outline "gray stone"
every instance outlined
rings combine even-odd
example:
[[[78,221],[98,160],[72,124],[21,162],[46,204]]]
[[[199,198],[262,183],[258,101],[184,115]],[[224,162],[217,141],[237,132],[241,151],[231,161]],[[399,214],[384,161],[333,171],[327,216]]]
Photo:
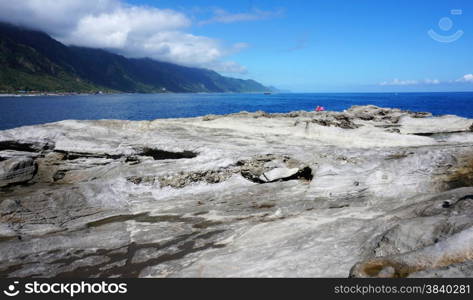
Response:
[[[16,158],[8,159],[4,161],[0,161],[0,188],[11,184],[23,183],[28,181],[32,179],[36,171],[36,164],[32,158],[26,157],[21,158]]]

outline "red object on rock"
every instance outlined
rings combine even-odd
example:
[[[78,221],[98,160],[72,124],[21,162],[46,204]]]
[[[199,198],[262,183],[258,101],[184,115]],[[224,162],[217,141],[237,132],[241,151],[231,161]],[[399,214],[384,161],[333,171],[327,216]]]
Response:
[[[325,111],[325,109],[322,105],[322,108],[321,106],[317,106],[315,110],[315,111],[320,112],[321,111]]]

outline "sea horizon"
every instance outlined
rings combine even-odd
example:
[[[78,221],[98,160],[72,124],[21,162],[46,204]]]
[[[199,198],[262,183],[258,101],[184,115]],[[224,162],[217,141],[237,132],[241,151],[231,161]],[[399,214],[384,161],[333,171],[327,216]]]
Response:
[[[221,115],[246,111],[252,112],[263,111],[270,113],[284,113],[301,110],[312,111],[318,106],[324,106],[325,110],[336,111],[342,111],[356,105],[373,105],[381,107],[394,108],[419,112],[429,112],[436,116],[450,114],[473,119],[473,92],[370,92],[366,93],[356,92],[330,92],[324,93],[292,92],[267,94],[259,93],[163,93],[151,94],[133,93],[60,95],[45,95],[0,97],[0,103],[5,109],[0,112],[0,130],[11,129],[16,127],[41,124],[73,119],[78,120],[93,120],[104,119],[127,120],[147,120],[197,117],[212,114]]]
[[[99,94],[83,92],[38,92],[30,94],[20,93],[0,93],[0,97],[8,97],[10,96],[15,97],[50,96],[64,96],[97,95],[151,95],[174,94],[180,95],[181,94],[185,95],[196,94],[237,94],[242,95],[265,94],[262,92],[178,92],[156,93],[125,92],[115,92]],[[467,91],[294,91],[272,92],[269,94],[412,94],[435,93],[473,93],[472,89]]]

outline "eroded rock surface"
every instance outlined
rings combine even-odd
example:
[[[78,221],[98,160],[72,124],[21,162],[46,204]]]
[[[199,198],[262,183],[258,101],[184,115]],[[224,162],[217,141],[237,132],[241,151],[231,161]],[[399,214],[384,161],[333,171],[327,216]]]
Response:
[[[230,115],[134,122],[113,120],[91,121],[67,121],[0,131],[0,276],[5,277],[389,277],[426,277],[473,276],[473,143],[472,120],[451,116],[433,117],[429,114],[368,106],[357,106],[343,112],[296,112],[277,114],[243,112]]]
[[[28,157],[20,157],[18,158],[10,158],[0,162],[0,187],[4,187],[12,184],[16,184],[26,182],[32,179],[36,171],[36,164],[32,158]]]

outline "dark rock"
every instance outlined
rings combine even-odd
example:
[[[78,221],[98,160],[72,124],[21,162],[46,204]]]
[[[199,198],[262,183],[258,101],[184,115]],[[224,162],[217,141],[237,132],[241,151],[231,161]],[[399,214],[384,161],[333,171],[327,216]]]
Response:
[[[197,157],[197,153],[191,151],[173,152],[157,149],[147,148],[143,148],[143,149],[139,155],[152,157],[155,160],[179,159],[188,159]]]
[[[129,163],[131,165],[135,165],[140,163],[141,162],[139,158],[135,156],[127,156],[125,159],[125,163]]]
[[[65,177],[66,173],[66,171],[62,170],[57,171],[53,176],[53,179],[55,182],[61,180]]]
[[[313,177],[311,168],[303,165],[302,163],[287,156],[280,156],[268,154],[266,155],[258,156],[249,160],[237,162],[240,167],[241,165],[240,172],[243,177],[255,183],[268,183],[278,181],[283,181],[301,179],[312,180]]]
[[[136,185],[143,184],[153,185],[155,181],[155,178],[152,176],[138,177],[140,176],[130,176],[132,177],[128,177],[127,180],[128,181]]]
[[[175,175],[163,176],[158,179],[161,188],[166,187],[179,188],[183,188],[191,184],[196,183],[202,182],[210,184],[216,184],[225,181],[235,174],[237,172],[231,168],[221,168],[223,169],[216,170],[198,171]]]
[[[401,133],[400,129],[396,128],[389,128],[385,130],[386,132],[393,133],[399,133],[397,134]]]
[[[431,113],[425,112],[409,112],[410,116],[414,118],[422,118],[431,117],[432,115]]]
[[[22,142],[18,141],[4,140],[5,141],[0,141],[0,151],[5,150],[12,150],[26,152],[39,152],[45,150],[49,150],[54,149],[54,143],[50,141],[38,142]]]
[[[212,121],[217,119],[221,117],[222,116],[214,115],[210,114],[212,115],[207,115],[202,118],[202,121]]]
[[[351,118],[344,114],[337,114],[335,115],[326,115],[324,118],[320,119],[313,119],[311,122],[319,125],[328,127],[330,126],[337,127],[345,129],[355,129],[360,127],[360,126],[354,123]]]

